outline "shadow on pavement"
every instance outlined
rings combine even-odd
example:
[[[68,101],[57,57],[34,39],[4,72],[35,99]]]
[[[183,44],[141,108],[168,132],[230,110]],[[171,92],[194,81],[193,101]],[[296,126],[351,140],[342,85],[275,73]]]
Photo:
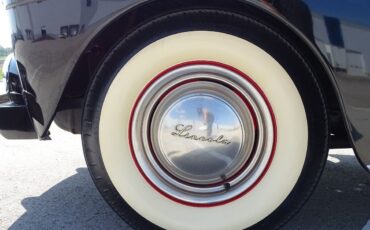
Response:
[[[337,160],[337,163],[328,162],[320,183],[313,196],[303,209],[284,229],[362,229],[366,224],[370,218],[370,174],[367,174],[359,165],[354,156],[344,155],[330,155]],[[27,212],[17,220],[10,228],[11,229],[76,229],[128,229],[127,225],[114,213],[102,199],[93,184],[86,168],[78,168],[76,174],[64,180],[47,191],[40,196],[27,198],[21,202]]]
[[[31,197],[22,200],[22,204],[27,212],[19,218],[9,229],[17,230],[20,229],[128,229],[127,225],[115,214],[100,196],[94,185],[86,168],[78,168],[76,174],[62,181],[38,197]]]
[[[340,155],[330,154],[331,158],[337,163],[328,160],[324,171],[318,186],[310,199],[298,215],[282,229],[284,230],[293,229],[306,229],[325,230],[330,229],[343,230],[345,229],[352,230],[356,229],[361,230],[366,224],[370,218],[370,174],[365,171],[359,164],[354,155]]]

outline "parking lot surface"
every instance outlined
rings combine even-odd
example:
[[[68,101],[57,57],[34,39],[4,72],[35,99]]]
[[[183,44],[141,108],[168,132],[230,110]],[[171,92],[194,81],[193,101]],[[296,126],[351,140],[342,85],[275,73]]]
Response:
[[[69,134],[52,125],[51,132],[52,141],[39,141],[35,140],[23,141],[8,141],[0,138],[0,229],[87,229],[130,229],[109,207],[100,196],[90,177],[84,161],[80,140],[80,136]],[[370,230],[370,223],[366,225],[370,218],[370,175],[363,170],[355,158],[351,150],[346,149],[332,151],[321,181],[313,196],[300,213],[288,224],[283,228],[284,230],[303,229],[336,229],[363,229]]]

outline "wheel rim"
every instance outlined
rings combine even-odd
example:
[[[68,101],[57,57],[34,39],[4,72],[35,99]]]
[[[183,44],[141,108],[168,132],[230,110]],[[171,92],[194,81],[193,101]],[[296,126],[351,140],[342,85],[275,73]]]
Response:
[[[129,136],[132,155],[138,169],[151,186],[166,197],[180,203],[192,206],[210,206],[221,205],[232,201],[247,193],[256,185],[266,172],[273,158],[276,139],[276,126],[273,113],[270,105],[261,89],[247,76],[233,67],[214,62],[196,61],[177,65],[161,73],[150,82],[141,93],[136,102],[131,114]]]

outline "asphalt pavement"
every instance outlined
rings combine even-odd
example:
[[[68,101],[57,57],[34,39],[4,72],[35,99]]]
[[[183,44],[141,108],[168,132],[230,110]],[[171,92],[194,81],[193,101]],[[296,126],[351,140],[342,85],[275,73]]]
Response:
[[[84,161],[80,140],[80,136],[67,133],[53,126],[51,130],[53,140],[49,141],[30,140],[26,141],[10,141],[0,138],[0,229],[108,229],[129,229],[127,225],[113,212],[100,196],[93,184]],[[352,229],[364,229],[370,218],[370,175],[361,168],[350,149],[331,151],[322,179],[314,194],[302,210],[290,223],[285,226],[283,230],[298,229]],[[370,222],[365,229],[370,229]]]
[[[51,131],[52,141],[29,140],[25,141],[9,141],[0,137],[0,229],[35,229],[39,230],[46,229],[130,229],[110,208],[101,197],[90,178],[83,156],[79,135],[73,135],[52,126]],[[299,214],[286,225],[283,230],[310,229],[314,230],[329,229],[338,230],[345,229],[354,230],[359,229],[370,230],[370,175],[363,170],[357,161],[351,149],[331,150],[323,176],[314,194]]]

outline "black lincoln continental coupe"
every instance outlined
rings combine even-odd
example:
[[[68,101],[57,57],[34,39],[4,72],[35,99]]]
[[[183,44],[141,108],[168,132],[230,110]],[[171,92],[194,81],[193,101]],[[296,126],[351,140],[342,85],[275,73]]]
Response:
[[[315,188],[325,165],[329,148],[353,148],[364,170],[370,169],[370,2],[366,0],[174,0],[4,0],[11,24],[14,56],[7,67],[7,94],[1,96],[0,113],[0,129],[3,136],[9,139],[50,139],[49,126],[53,122],[63,129],[82,136],[82,142],[87,165],[98,190],[110,206],[131,226],[138,229],[273,229],[281,227],[299,210]]]

